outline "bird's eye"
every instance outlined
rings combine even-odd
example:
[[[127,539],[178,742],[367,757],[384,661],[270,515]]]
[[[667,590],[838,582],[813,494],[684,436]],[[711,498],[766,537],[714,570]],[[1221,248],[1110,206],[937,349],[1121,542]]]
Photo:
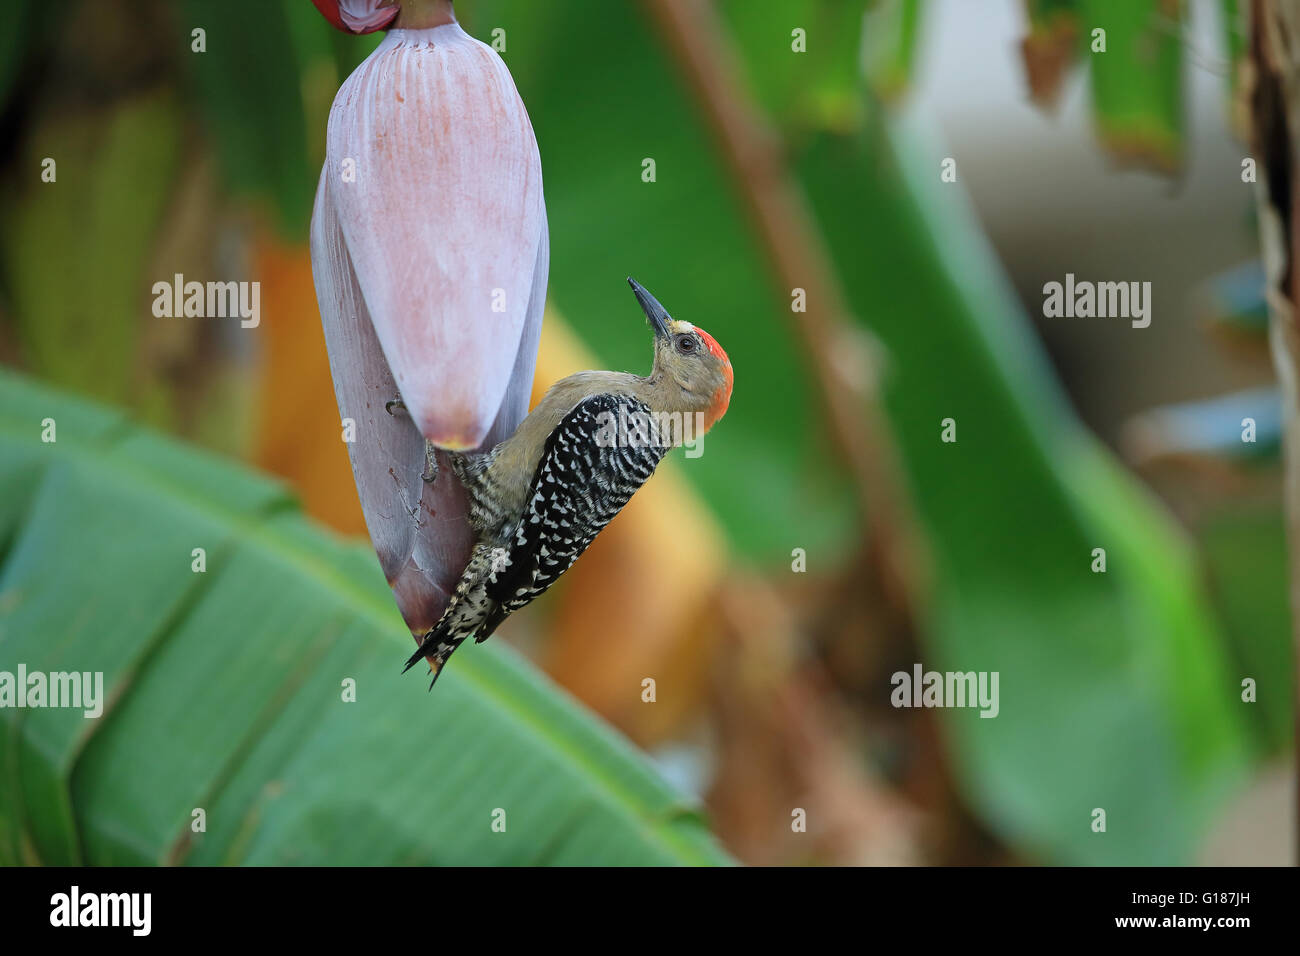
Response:
[[[696,349],[696,341],[694,337],[688,334],[684,334],[677,337],[676,344],[677,348],[681,353],[687,354],[693,353]]]

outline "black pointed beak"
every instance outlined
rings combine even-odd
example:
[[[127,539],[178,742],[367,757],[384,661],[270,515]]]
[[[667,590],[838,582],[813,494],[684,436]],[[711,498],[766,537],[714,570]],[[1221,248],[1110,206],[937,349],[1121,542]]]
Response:
[[[666,338],[669,334],[669,324],[672,320],[666,309],[641,285],[629,276],[627,280],[644,312],[657,337]]]

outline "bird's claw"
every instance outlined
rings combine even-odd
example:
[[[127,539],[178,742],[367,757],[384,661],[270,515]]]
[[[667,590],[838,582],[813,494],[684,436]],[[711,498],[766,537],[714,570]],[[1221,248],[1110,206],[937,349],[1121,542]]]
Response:
[[[437,449],[434,444],[426,440],[425,447],[425,467],[421,476],[424,482],[432,484],[436,481],[439,473],[439,466],[437,458]]]

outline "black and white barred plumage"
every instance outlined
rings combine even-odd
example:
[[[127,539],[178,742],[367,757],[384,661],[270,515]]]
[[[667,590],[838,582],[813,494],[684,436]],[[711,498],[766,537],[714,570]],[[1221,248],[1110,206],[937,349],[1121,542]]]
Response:
[[[668,450],[660,433],[660,425],[647,405],[631,395],[610,393],[588,396],[569,411],[546,440],[522,513],[503,513],[492,467],[497,448],[485,455],[452,456],[452,467],[469,494],[469,517],[478,538],[468,564],[444,612],[406,664],[408,669],[423,657],[433,657],[434,681],[455,649],[472,635],[482,643],[510,613],[526,605],[552,585],[575,561],[653,473]]]

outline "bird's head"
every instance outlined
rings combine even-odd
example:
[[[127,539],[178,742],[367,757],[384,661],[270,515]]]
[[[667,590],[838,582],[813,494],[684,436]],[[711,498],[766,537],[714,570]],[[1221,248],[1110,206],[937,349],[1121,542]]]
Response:
[[[652,376],[679,389],[688,407],[681,410],[702,413],[706,430],[726,413],[733,386],[733,369],[726,353],[713,337],[702,329],[686,321],[674,320],[654,296],[629,276],[628,281],[655,334],[655,349]]]

